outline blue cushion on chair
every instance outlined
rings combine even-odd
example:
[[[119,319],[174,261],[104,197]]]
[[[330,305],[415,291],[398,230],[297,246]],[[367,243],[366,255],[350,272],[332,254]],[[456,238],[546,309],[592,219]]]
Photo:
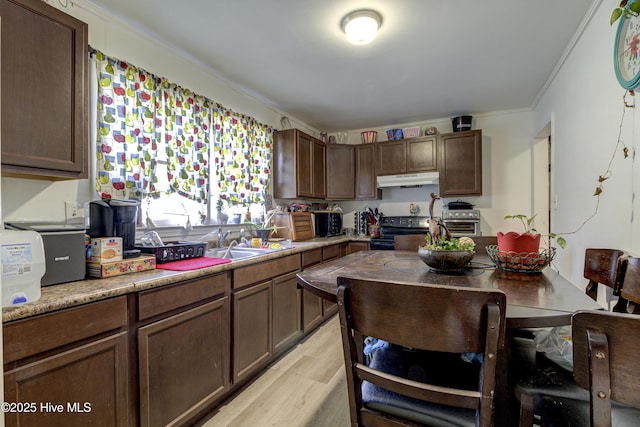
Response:
[[[477,390],[479,368],[478,364],[464,362],[458,354],[437,353],[407,349],[395,346],[378,349],[374,354],[370,366],[371,368],[412,380],[443,386],[447,386]],[[408,419],[420,423],[435,426],[475,426],[476,411],[431,403],[400,395],[365,381],[362,386],[362,395],[365,406],[371,409]]]

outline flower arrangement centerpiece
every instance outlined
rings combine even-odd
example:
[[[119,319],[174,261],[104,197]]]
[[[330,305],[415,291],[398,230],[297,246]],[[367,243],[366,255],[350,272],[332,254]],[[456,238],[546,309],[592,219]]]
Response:
[[[418,254],[422,261],[437,272],[442,271],[459,271],[474,258],[474,254],[475,243],[470,237],[462,237],[458,238],[443,236],[437,241],[433,241],[431,235],[427,235],[425,245],[418,248]]]
[[[430,267],[437,272],[456,271],[460,271],[464,266],[470,262],[474,255],[475,242],[470,237],[463,237],[457,238],[453,237],[448,229],[440,219],[433,216],[433,206],[436,200],[440,198],[437,194],[431,193],[430,213],[429,232],[425,239],[425,245],[418,248],[418,254],[421,260]]]

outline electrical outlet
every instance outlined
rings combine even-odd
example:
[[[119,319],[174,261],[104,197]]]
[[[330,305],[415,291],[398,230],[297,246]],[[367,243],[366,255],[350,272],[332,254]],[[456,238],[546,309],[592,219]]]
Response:
[[[65,204],[65,216],[67,220],[77,218],[83,216],[83,212],[82,206],[80,203],[73,201],[66,201]]]

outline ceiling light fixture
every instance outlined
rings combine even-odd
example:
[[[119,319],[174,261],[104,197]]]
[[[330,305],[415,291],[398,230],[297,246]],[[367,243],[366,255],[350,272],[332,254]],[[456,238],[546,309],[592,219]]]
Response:
[[[372,10],[357,10],[346,15],[342,20],[341,27],[350,43],[361,45],[369,43],[375,38],[377,30],[380,28],[382,22],[382,18],[380,14]]]

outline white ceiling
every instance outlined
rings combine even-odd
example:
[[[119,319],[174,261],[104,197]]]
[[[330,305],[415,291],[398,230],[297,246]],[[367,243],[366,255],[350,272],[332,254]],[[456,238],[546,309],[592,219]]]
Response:
[[[242,90],[305,122],[311,127],[329,131],[358,129],[496,111],[531,108],[581,25],[594,0],[286,0],[87,0],[95,5],[113,13],[165,43],[193,56]],[[376,39],[368,46],[349,45],[340,28],[341,19],[349,12],[364,8],[377,10],[384,18]]]

